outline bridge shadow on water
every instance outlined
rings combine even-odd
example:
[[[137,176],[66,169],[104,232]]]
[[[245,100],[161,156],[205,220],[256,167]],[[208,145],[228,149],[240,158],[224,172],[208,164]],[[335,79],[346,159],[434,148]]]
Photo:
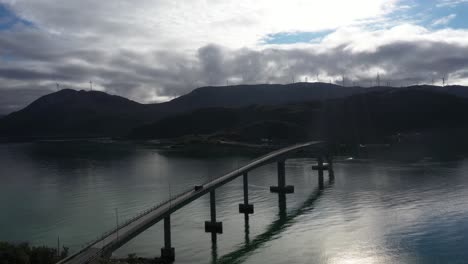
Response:
[[[234,251],[225,255],[218,259],[216,236],[212,237],[212,263],[231,264],[237,264],[241,263],[252,253],[266,243],[275,239],[275,237],[284,231],[294,223],[295,218],[313,210],[315,204],[324,193],[324,189],[331,188],[334,182],[330,181],[324,188],[317,187],[303,204],[288,214],[286,208],[286,194],[279,194],[279,208],[278,219],[268,226],[267,230],[263,233],[259,235],[252,240],[250,240],[249,232],[249,215],[245,214],[245,242],[241,247]]]

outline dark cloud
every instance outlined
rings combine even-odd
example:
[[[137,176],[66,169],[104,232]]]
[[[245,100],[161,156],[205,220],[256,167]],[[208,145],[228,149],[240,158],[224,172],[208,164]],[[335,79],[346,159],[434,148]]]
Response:
[[[289,83],[294,78],[297,82],[308,76],[308,81],[314,81],[318,73],[321,81],[334,81],[339,82],[344,74],[348,84],[370,85],[370,81],[380,72],[383,80],[397,86],[418,83],[429,83],[434,79],[438,81],[443,75],[449,75],[452,80],[466,78],[468,63],[468,47],[459,44],[437,41],[396,41],[380,45],[373,51],[353,51],[345,44],[318,51],[313,46],[301,48],[279,49],[269,48],[261,50],[247,49],[230,50],[216,45],[210,45],[200,48],[195,55],[185,55],[174,51],[170,52],[152,51],[138,52],[126,50],[109,51],[96,49],[87,49],[79,43],[64,42],[47,45],[50,41],[43,40],[44,36],[32,34],[32,36],[23,32],[13,37],[0,36],[0,47],[6,48],[6,53],[0,53],[0,91],[1,103],[0,114],[23,107],[37,97],[46,93],[59,81],[64,87],[87,88],[91,79],[98,88],[142,102],[158,100],[157,96],[167,96],[172,97],[184,94],[197,87],[207,85],[225,85],[228,79],[230,84],[241,83]]]
[[[52,91],[45,88],[39,89],[32,89],[20,87],[15,88],[17,89],[10,89],[6,90],[4,89],[0,90],[0,115],[7,114],[22,108],[39,97],[47,94]]]
[[[61,79],[64,77],[60,76],[60,77],[56,74],[55,73],[51,74],[36,71],[32,70],[16,69],[0,69],[0,78],[11,79],[29,80],[33,80],[54,79]]]
[[[209,45],[198,50],[198,54],[200,71],[205,74],[204,79],[209,83],[215,83],[219,84],[226,80],[226,76],[228,73],[224,71],[228,62],[224,60],[224,53],[221,48],[214,45]]]

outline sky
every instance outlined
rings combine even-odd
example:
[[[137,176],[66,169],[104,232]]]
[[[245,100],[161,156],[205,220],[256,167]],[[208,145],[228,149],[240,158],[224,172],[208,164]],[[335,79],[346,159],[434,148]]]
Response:
[[[468,85],[468,0],[284,0],[117,0],[107,1],[85,0],[0,0],[0,114],[5,114],[22,108],[40,96],[64,88],[100,90],[123,96],[142,103],[162,102],[189,92],[197,87],[240,84],[308,82],[331,82],[348,85],[371,86],[379,73],[382,82],[395,86],[428,83],[441,84],[443,76],[447,78],[449,84]]]

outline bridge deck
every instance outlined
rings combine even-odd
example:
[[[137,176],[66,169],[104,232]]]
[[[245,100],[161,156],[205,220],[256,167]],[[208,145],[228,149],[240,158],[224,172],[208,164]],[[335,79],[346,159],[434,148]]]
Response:
[[[176,196],[169,200],[144,212],[138,216],[123,224],[109,232],[80,251],[59,262],[59,264],[71,264],[94,263],[102,255],[109,255],[115,250],[136,236],[175,211],[213,190],[258,167],[277,160],[284,159],[288,156],[309,147],[320,147],[324,142],[316,141],[294,145],[272,152],[257,159],[240,168],[204,184],[199,190],[192,189]]]

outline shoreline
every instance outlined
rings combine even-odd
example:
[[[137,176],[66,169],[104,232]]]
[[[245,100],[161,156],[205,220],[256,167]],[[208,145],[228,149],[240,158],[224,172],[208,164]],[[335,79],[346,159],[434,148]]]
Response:
[[[225,140],[216,140],[201,138],[186,138],[164,139],[130,139],[114,137],[93,137],[33,137],[11,138],[0,138],[0,144],[29,143],[43,143],[66,142],[77,142],[81,141],[101,143],[128,143],[150,145],[157,146],[165,150],[177,150],[187,146],[204,145],[226,147],[246,148],[251,149],[273,150],[288,145],[293,144],[298,142],[266,143],[260,143]]]

